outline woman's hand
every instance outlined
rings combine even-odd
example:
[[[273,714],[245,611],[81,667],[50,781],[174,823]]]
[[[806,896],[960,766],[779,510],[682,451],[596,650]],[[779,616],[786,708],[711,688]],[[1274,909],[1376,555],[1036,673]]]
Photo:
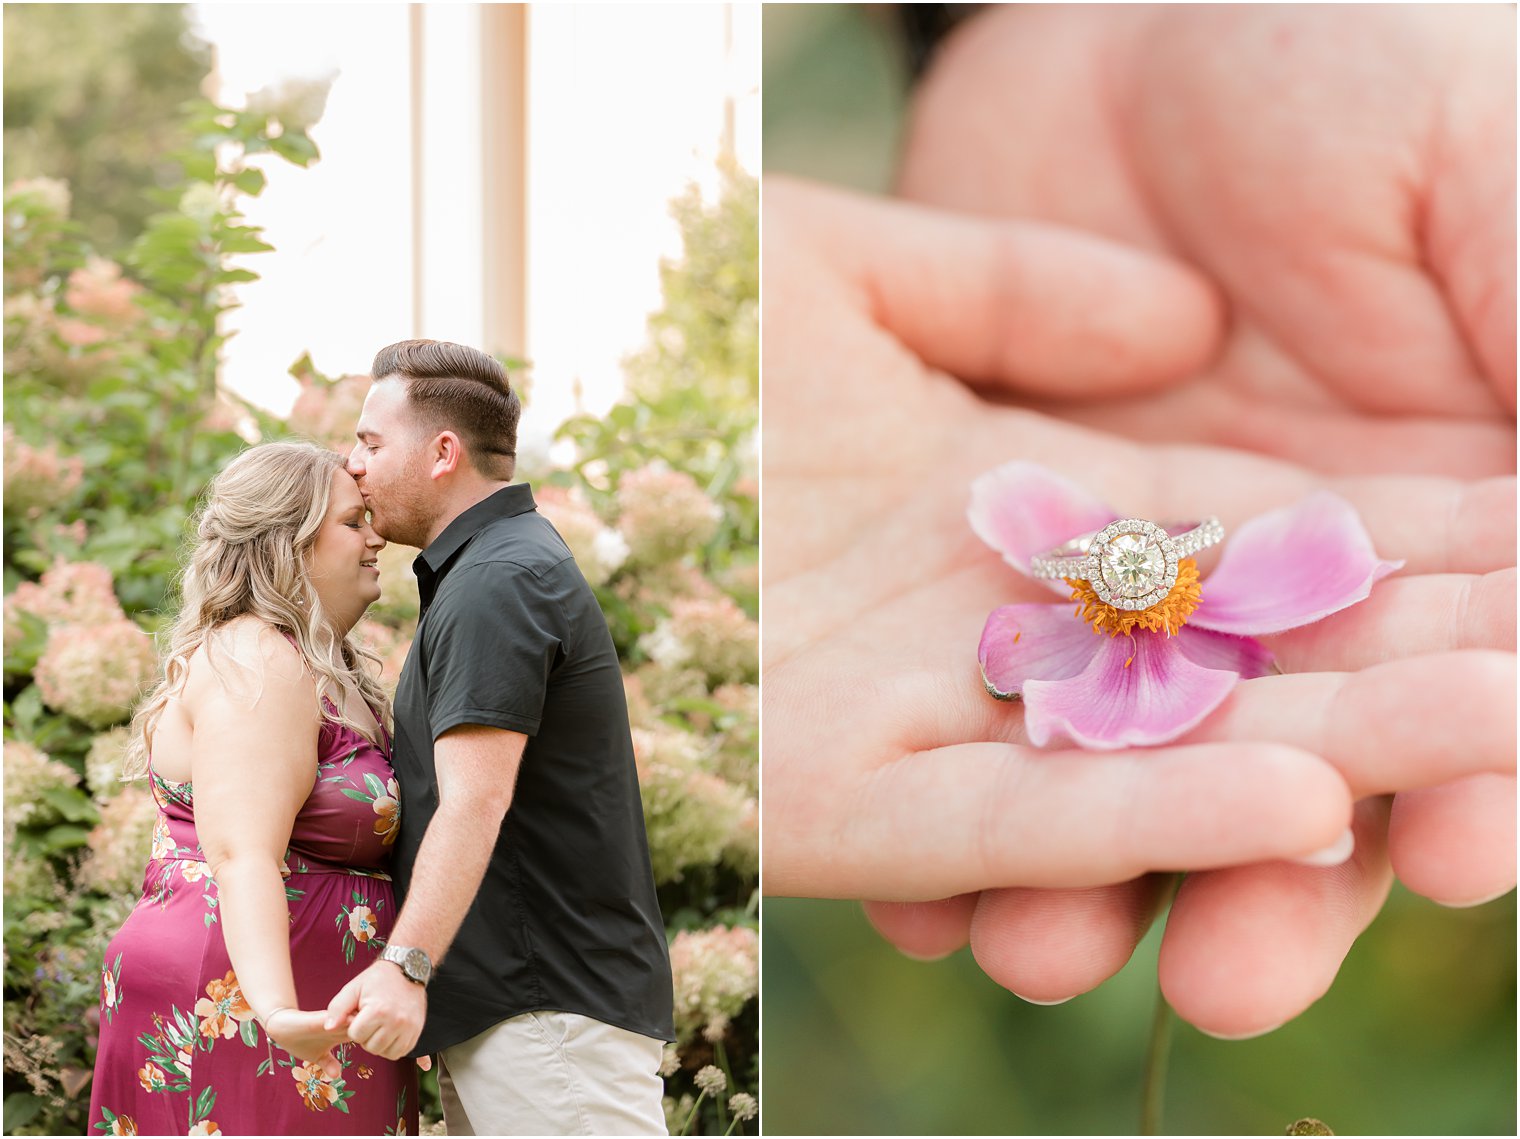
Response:
[[[262,1020],[266,1033],[272,1042],[296,1058],[316,1064],[328,1079],[334,1079],[341,1075],[342,1065],[333,1051],[336,1046],[348,1040],[348,1022],[346,1018],[333,1029],[326,1028],[327,1010],[310,1011],[292,1008],[280,1008]]]
[[[1160,882],[1147,871],[1195,869],[1172,911],[1162,952],[1162,986],[1183,1017],[1216,1035],[1248,1035],[1295,1016],[1326,990],[1350,944],[1379,909],[1390,884],[1389,856],[1410,885],[1446,902],[1466,902],[1513,886],[1514,690],[1514,477],[1334,476],[1231,447],[1151,445],[977,395],[953,377],[974,376],[1006,392],[1166,382],[1210,366],[1225,329],[1207,287],[1178,264],[1058,227],[964,217],[768,178],[766,187],[765,682],[766,891],[774,894],[876,898],[870,917],[893,942],[920,957],[948,953],[969,942],[993,979],[1032,1000],[1051,1002],[1094,987],[1123,965],[1156,912]],[[976,670],[975,645],[989,610],[1051,595],[1013,573],[972,534],[964,513],[973,478],[1017,456],[1078,477],[1098,495],[1149,518],[1216,512],[1230,525],[1323,485],[1355,505],[1381,556],[1407,563],[1364,604],[1269,642],[1292,675],[1247,681],[1191,735],[1168,747],[1097,754],[1027,747],[1020,709],[988,698]],[[1350,821],[1357,832],[1354,858],[1331,870],[1287,863],[1332,845]],[[1268,933],[1297,911],[1330,916],[1288,952]],[[1465,834],[1459,856],[1431,866],[1420,829]],[[1399,791],[1391,837],[1386,804],[1374,798],[1352,817],[1351,801]],[[1388,731],[1413,709],[1424,731]]]

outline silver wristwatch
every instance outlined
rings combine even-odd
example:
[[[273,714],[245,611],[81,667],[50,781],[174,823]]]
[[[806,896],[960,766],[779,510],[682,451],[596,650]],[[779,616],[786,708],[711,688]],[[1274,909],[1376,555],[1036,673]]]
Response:
[[[387,944],[381,953],[380,958],[398,965],[407,979],[424,987],[429,983],[433,969],[432,963],[426,952],[419,948],[398,946],[393,944]]]

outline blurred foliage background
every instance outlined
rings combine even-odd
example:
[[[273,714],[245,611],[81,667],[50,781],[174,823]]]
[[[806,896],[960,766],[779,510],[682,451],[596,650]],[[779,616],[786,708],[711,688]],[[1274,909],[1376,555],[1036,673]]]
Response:
[[[315,163],[311,85],[262,92],[255,107],[222,108],[198,94],[210,53],[187,36],[181,6],[6,6],[4,605],[4,1128],[11,1134],[83,1134],[98,1033],[103,948],[140,895],[157,808],[145,784],[118,781],[130,709],[155,669],[151,635],[169,621],[187,521],[210,476],[249,443],[297,434],[347,451],[369,377],[323,375],[308,355],[291,364],[302,391],[286,420],[261,411],[223,389],[219,367],[231,352],[219,320],[271,249],[238,206],[263,191],[268,162]],[[663,301],[625,365],[628,393],[603,419],[575,418],[559,430],[572,459],[522,458],[518,467],[599,595],[622,660],[652,859],[671,948],[678,1043],[665,1050],[666,1114],[673,1132],[754,1134],[758,1128],[758,455],[758,181],[730,163],[711,199],[692,189],[671,204],[683,251],[661,266]],[[381,558],[383,597],[360,625],[393,688],[416,626],[417,598],[411,550],[390,546]],[[424,1119],[438,1120],[436,1077],[424,1076]],[[527,393],[525,360],[507,364]]]
[[[768,1133],[1130,1134],[1138,1130],[1143,1061],[1154,1003],[1158,924],[1120,976],[1092,993],[1055,1008],[1030,1006],[987,979],[966,949],[936,964],[909,961],[878,938],[854,903],[769,898],[764,902],[764,1001],[766,1124]],[[1339,1134],[1515,1134],[1516,1122],[1516,895],[1470,910],[1446,910],[1397,888],[1381,915],[1355,945],[1329,994],[1285,1028],[1249,1042],[1220,1042],[1178,1023],[1173,1039],[1163,1130],[1175,1134],[1278,1134],[1299,1117],[1318,1117]],[[912,68],[890,5],[780,5],[766,7],[764,29],[764,149],[766,173],[785,172],[872,191],[889,192]]]

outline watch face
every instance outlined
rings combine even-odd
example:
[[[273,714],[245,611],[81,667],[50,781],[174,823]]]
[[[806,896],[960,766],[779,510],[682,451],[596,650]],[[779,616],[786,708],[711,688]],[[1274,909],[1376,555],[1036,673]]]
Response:
[[[406,953],[403,965],[405,972],[410,976],[419,980],[427,980],[431,971],[430,962],[427,956],[421,949],[412,948]]]

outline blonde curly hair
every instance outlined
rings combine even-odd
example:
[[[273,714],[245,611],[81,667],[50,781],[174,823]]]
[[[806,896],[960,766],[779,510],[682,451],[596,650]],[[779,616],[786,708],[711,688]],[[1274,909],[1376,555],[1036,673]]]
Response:
[[[194,652],[206,645],[210,666],[225,680],[211,655],[216,630],[246,615],[292,637],[317,683],[318,714],[371,738],[372,730],[325,706],[320,696],[329,682],[341,693],[345,680],[355,685],[388,731],[391,725],[390,702],[378,679],[380,658],[349,635],[340,638],[331,625],[308,575],[308,560],[330,503],[332,473],[345,465],[343,456],[310,443],[293,441],[256,445],[238,455],[213,479],[194,521],[194,535],[180,580],[181,610],[161,638],[164,647],[161,676],[134,716],[123,776],[130,779],[146,775],[152,734],[168,702],[182,690]]]

